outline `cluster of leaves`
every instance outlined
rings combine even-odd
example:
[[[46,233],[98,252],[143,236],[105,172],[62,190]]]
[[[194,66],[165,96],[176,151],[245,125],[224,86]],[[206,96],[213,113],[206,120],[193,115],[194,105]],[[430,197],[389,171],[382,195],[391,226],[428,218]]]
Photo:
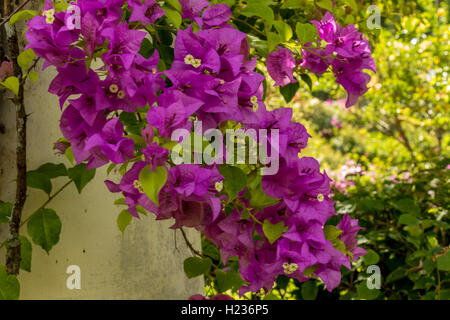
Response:
[[[374,292],[363,292],[357,291],[358,297],[368,299],[380,298],[399,299],[450,299],[450,254],[448,244],[448,231],[450,227],[447,209],[449,204],[447,159],[433,163],[433,167],[424,168],[418,165],[410,173],[408,179],[393,180],[382,176],[374,183],[363,176],[354,179],[355,185],[349,191],[348,195],[336,193],[337,206],[351,212],[360,219],[361,223],[367,230],[362,234],[366,249],[370,248],[370,254],[363,258],[364,267],[375,263],[380,266],[383,280],[381,289]],[[343,281],[343,289],[346,298],[355,297],[354,283]],[[360,274],[353,274],[349,279],[356,277],[364,281],[364,271]]]
[[[39,246],[49,254],[52,248],[59,242],[61,233],[62,225],[61,221],[57,213],[52,209],[48,207],[51,201],[55,197],[70,184],[74,183],[79,193],[95,177],[95,169],[86,169],[85,164],[81,164],[68,168],[63,164],[46,163],[34,170],[27,172],[27,186],[30,188],[41,190],[49,196],[46,202],[22,221],[20,227],[25,226],[28,237],[24,235],[20,235],[21,249],[21,260],[20,269],[31,273],[33,244]],[[5,300],[18,299],[20,294],[20,285],[16,276],[7,274],[4,266],[0,266],[0,300]],[[0,223],[8,223],[13,209],[13,204],[8,202],[0,202]],[[56,191],[52,193],[53,187],[53,180],[59,177],[63,177],[68,178],[67,182]],[[0,243],[0,249],[7,245],[7,240]]]

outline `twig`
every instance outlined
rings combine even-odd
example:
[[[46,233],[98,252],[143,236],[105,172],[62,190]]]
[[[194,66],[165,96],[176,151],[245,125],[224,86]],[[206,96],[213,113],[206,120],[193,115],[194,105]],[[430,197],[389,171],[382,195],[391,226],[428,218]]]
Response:
[[[47,201],[36,210],[33,212],[36,212],[43,209],[60,193],[69,185],[74,181],[72,179],[65,184],[51,196],[49,197]],[[28,222],[28,221],[32,216],[32,215],[30,216],[21,222],[20,226],[21,228],[24,224]]]
[[[36,58],[31,66],[29,67],[25,76],[23,76],[21,83],[22,84],[24,84],[27,79],[29,74],[34,67],[36,67],[37,63],[39,62],[40,58],[38,58],[40,57]]]
[[[406,132],[405,132],[401,123],[401,120],[397,117],[395,117],[395,126],[401,135],[402,136],[402,140],[400,141],[407,149],[410,153],[411,159],[412,157],[413,162],[417,162],[416,158],[415,157],[414,152],[411,145],[409,140],[407,136],[406,137]]]
[[[188,246],[192,253],[200,257],[203,257],[202,253],[201,253],[193,247],[193,246],[188,240],[184,230],[182,229],[184,228],[180,228],[180,230],[185,241],[187,246]]]
[[[238,18],[233,17],[232,20],[237,21],[235,22],[239,22],[245,25],[254,31],[265,37],[266,37],[266,34],[263,32],[257,29],[246,21],[244,20],[242,20]]]
[[[0,28],[7,22],[11,19],[11,17],[23,8],[27,4],[32,0],[26,0],[23,4],[16,8],[8,17],[4,18],[0,24]]]

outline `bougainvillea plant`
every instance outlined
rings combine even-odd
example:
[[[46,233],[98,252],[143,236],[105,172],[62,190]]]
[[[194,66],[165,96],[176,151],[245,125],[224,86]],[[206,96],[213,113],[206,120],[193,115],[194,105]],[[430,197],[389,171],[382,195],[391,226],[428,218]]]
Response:
[[[376,70],[368,40],[352,25],[340,26],[330,12],[319,7],[317,12],[323,19],[296,23],[295,36],[290,25],[267,13],[258,1],[213,3],[203,0],[187,0],[159,2],[152,0],[82,0],[66,3],[45,0],[43,9],[27,23],[25,52],[32,52],[44,60],[43,69],[52,66],[58,71],[48,90],[58,96],[61,110],[60,128],[64,137],[55,145],[61,153],[72,155],[77,164],[85,164],[86,169],[95,169],[109,164],[109,172],[119,164],[122,177],[119,181],[104,181],[109,191],[124,195],[117,203],[127,206],[126,215],[154,214],[158,220],[172,219],[172,229],[196,228],[219,250],[222,269],[212,263],[206,252],[186,260],[184,266],[188,277],[199,276],[213,267],[218,278],[236,271],[239,293],[269,291],[280,274],[303,282],[313,277],[321,280],[330,292],[340,283],[342,266],[351,269],[351,262],[366,253],[357,244],[358,221],[345,214],[333,226],[329,219],[336,216],[330,194],[330,179],[314,158],[300,156],[310,137],[303,125],[292,121],[292,109],[264,105],[265,87],[274,83],[280,87],[285,97],[290,95],[288,88],[298,88],[297,77],[310,84],[309,74],[321,75],[330,70],[347,93],[346,107],[353,106],[366,91],[370,76],[362,70]],[[215,162],[202,161],[202,155],[213,140],[206,137],[211,130],[225,134],[230,130],[263,132],[267,135],[243,138],[243,148],[249,152],[252,139],[274,161],[276,153],[277,170],[267,175],[268,162],[232,161],[240,142],[232,140],[232,149],[214,150]],[[237,19],[241,15],[262,19],[267,36],[264,43],[241,29],[253,27]],[[193,161],[182,163],[174,162],[174,154]],[[185,146],[200,138],[200,145],[190,149]],[[176,135],[181,130],[189,134]]]

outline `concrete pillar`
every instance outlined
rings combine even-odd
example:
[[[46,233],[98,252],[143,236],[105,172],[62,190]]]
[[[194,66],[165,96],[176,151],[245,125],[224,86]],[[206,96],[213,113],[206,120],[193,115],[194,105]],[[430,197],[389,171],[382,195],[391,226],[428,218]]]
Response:
[[[203,292],[203,281],[200,277],[188,280],[183,271],[183,261],[190,253],[179,231],[168,230],[171,221],[155,221],[153,215],[133,220],[123,236],[116,226],[117,215],[124,208],[112,204],[121,195],[109,193],[103,181],[107,178],[105,167],[97,170],[96,176],[80,195],[72,184],[47,206],[56,211],[62,222],[62,230],[59,243],[52,249],[49,255],[38,246],[33,245],[32,264],[31,273],[21,270],[19,277],[21,285],[21,299],[187,299],[190,295]],[[59,120],[61,113],[56,96],[47,92],[48,86],[55,73],[54,68],[50,68],[40,73],[38,83],[28,83],[26,90],[26,110],[30,115],[28,119],[28,170],[35,169],[42,164],[48,162],[69,164],[64,156],[55,156],[52,148],[55,141],[62,136],[59,130]],[[13,202],[15,189],[15,116],[14,105],[2,95],[0,102],[0,200]],[[47,195],[41,190],[29,189],[27,201],[23,215],[24,219],[46,201]],[[78,265],[81,269],[81,290],[68,290],[65,282],[69,276],[65,271],[69,265]],[[200,248],[200,238],[198,233],[192,230],[186,230],[188,236],[196,248]],[[67,181],[67,176],[55,179],[53,190],[56,190]],[[0,224],[0,242],[7,238],[7,229],[5,224]],[[4,264],[5,249],[0,249],[0,264]],[[108,178],[117,181],[120,177],[112,172]],[[20,232],[28,236],[25,225]]]

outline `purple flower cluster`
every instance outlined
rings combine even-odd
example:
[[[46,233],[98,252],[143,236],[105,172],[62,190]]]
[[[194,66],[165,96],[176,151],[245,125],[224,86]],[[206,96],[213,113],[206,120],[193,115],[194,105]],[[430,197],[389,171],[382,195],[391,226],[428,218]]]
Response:
[[[239,255],[240,273],[249,285],[241,288],[240,293],[259,291],[262,287],[268,292],[279,274],[283,274],[303,282],[314,276],[319,277],[330,291],[339,284],[341,278],[340,267],[344,266],[350,269],[351,256],[354,260],[365,252],[357,246],[355,237],[358,230],[357,220],[350,220],[348,215],[344,216],[337,227],[343,231],[340,239],[346,248],[344,252],[336,248],[333,242],[326,239],[323,229],[328,219],[336,215],[333,204],[329,197],[330,191],[330,180],[325,172],[320,172],[319,164],[314,158],[304,157],[290,163],[292,165],[283,164],[276,175],[263,177],[262,186],[265,193],[272,198],[283,199],[278,203],[260,210],[249,208],[256,220],[241,220],[242,213],[236,210],[228,216],[223,213],[215,223],[208,226],[205,230],[205,235],[214,241],[217,246],[221,248],[222,260],[226,262],[231,256]],[[279,239],[272,244],[265,239],[262,226],[256,221],[267,221],[274,225],[282,223],[286,230]]]
[[[354,25],[348,25],[345,28],[336,23],[335,19],[328,11],[321,21],[310,21],[318,28],[318,33],[321,41],[306,44],[302,49],[302,58],[296,64],[320,76],[327,71],[330,65],[338,83],[343,86],[347,93],[346,107],[349,107],[357,103],[359,97],[363,95],[368,89],[367,85],[372,77],[362,71],[366,69],[376,72],[376,68],[374,60],[371,55],[371,49],[367,40],[364,35],[358,32]],[[292,75],[292,71],[296,66],[292,52],[287,49],[279,47],[277,52],[270,53],[267,57],[267,69],[272,78],[276,81],[276,85],[284,86],[289,83],[296,81]],[[322,41],[326,44],[324,47],[318,47]]]
[[[157,220],[174,219],[173,228],[192,227],[203,232],[220,248],[224,264],[233,256],[238,256],[241,276],[249,284],[240,290],[241,295],[247,291],[270,290],[277,275],[284,274],[304,282],[312,276],[320,277],[330,291],[339,284],[341,265],[350,268],[351,259],[363,254],[356,245],[357,221],[345,216],[338,227],[343,231],[339,239],[326,239],[324,227],[330,217],[335,215],[333,204],[329,197],[330,180],[325,172],[321,172],[317,160],[307,157],[299,158],[299,152],[305,148],[310,137],[304,126],[292,121],[292,108],[268,110],[263,101],[263,75],[255,71],[256,57],[250,59],[250,49],[246,34],[228,24],[232,10],[225,4],[211,4],[204,0],[181,0],[182,16],[195,22],[199,28],[195,32],[192,24],[184,30],[179,29],[174,44],[174,60],[169,70],[158,72],[159,55],[157,50],[148,60],[138,53],[146,33],[138,28],[152,24],[165,14],[154,0],[129,0],[126,6],[133,11],[126,22],[123,17],[126,0],[78,1],[81,12],[81,29],[73,29],[66,26],[69,15],[63,11],[56,13],[50,1],[46,0],[43,15],[31,19],[27,33],[28,47],[45,60],[44,67],[54,65],[58,72],[48,91],[59,96],[62,113],[60,128],[65,138],[69,140],[77,164],[87,160],[87,168],[97,168],[108,163],[132,163],[132,167],[123,176],[120,182],[104,181],[110,191],[123,194],[130,213],[137,218],[142,208],[156,215]],[[268,150],[275,148],[280,154],[279,173],[261,178],[262,192],[273,200],[271,204],[262,208],[253,207],[245,189],[240,192],[231,213],[224,209],[228,196],[223,192],[224,178],[219,172],[217,165],[187,164],[172,166],[168,160],[169,152],[163,145],[177,128],[191,130],[196,119],[203,121],[203,130],[219,128],[228,121],[238,122],[243,129],[279,130],[278,141],[268,140]],[[137,112],[148,106],[146,126],[142,131],[143,146],[126,137],[124,127],[118,116],[122,112]],[[276,56],[268,57],[271,72],[281,72],[277,84],[284,85],[293,81],[292,71],[296,63],[286,49],[280,47]],[[148,197],[139,179],[143,170],[154,171],[163,167],[167,172],[167,181],[159,191],[156,204]],[[346,36],[348,32],[337,28],[331,37],[328,24],[321,32],[335,48],[326,50],[338,51],[338,57],[352,59],[348,64],[356,64],[357,60],[347,52],[347,46],[340,47],[336,37]],[[285,230],[279,238],[271,242],[266,236],[263,225],[267,222],[271,225],[281,225]],[[94,69],[90,62],[99,57],[103,63]],[[169,87],[163,79],[163,75],[171,81]],[[244,211],[250,212],[250,217],[243,218]],[[337,249],[336,241],[340,241],[342,249]]]
[[[134,112],[139,107],[143,107],[156,101],[156,92],[164,88],[164,83],[157,69],[159,58],[157,51],[147,60],[138,53],[146,32],[132,29],[126,22],[122,21],[124,0],[116,0],[94,1],[82,0],[75,3],[80,9],[81,28],[69,28],[66,23],[74,14],[63,11],[56,13],[51,1],[46,0],[43,15],[34,17],[28,24],[29,28],[26,34],[28,42],[27,48],[32,48],[36,54],[44,59],[44,68],[52,65],[56,67],[58,74],[50,85],[49,91],[59,96],[60,106],[64,108],[61,118],[60,127],[64,137],[70,141],[75,159],[78,163],[88,159],[87,168],[97,168],[110,162],[122,163],[134,157],[134,144],[132,140],[124,137],[124,127],[115,115],[120,111]],[[144,16],[152,23],[164,13],[153,0],[146,0],[145,5],[138,1],[129,3],[129,6],[138,6],[136,14],[147,7]],[[95,70],[86,65],[93,57],[101,58],[103,64]],[[132,15],[130,21],[140,18]],[[72,95],[77,97],[69,99]]]

